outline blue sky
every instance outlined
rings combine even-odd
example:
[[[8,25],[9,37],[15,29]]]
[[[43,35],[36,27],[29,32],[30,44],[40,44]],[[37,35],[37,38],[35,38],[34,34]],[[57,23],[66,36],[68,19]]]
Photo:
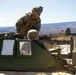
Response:
[[[15,26],[15,24],[19,18],[23,16],[24,15],[26,15],[24,14],[32,10],[33,7],[38,6],[43,6],[43,11],[40,17],[41,17],[41,22],[42,24],[47,23],[54,23],[63,22],[76,21],[76,0],[0,0],[0,27],[9,26]]]

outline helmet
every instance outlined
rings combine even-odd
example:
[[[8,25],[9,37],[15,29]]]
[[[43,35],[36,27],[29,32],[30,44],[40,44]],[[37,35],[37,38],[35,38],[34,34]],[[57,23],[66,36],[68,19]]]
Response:
[[[40,14],[42,13],[43,9],[43,7],[41,6],[37,6],[39,7],[35,7],[32,9],[32,13],[37,14],[41,15]]]
[[[39,35],[38,31],[34,29],[32,29],[27,32],[27,37],[28,39],[37,38]]]

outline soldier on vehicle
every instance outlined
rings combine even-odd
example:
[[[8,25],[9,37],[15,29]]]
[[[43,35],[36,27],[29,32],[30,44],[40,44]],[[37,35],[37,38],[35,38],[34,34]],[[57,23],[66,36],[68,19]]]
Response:
[[[37,43],[40,47],[45,49],[45,48],[44,44],[39,41],[39,32],[38,31],[34,29],[30,29],[27,33],[27,38],[32,40]]]
[[[37,6],[39,7],[34,7],[32,10],[32,12],[29,12],[27,13],[16,22],[16,30],[18,34],[19,32],[21,36],[26,38],[27,34],[27,32],[31,29],[36,29],[39,33],[41,26],[41,21],[40,16],[43,10],[43,7],[41,6]]]

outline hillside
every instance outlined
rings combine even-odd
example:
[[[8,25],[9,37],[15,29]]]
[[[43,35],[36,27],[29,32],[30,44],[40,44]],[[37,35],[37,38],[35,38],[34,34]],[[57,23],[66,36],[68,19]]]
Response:
[[[68,28],[70,28],[71,32],[76,32],[76,22],[63,22],[59,23],[54,23],[46,24],[42,24],[40,33],[44,33],[42,34],[46,33],[44,34],[53,33],[60,33],[63,29],[64,31]]]
[[[63,22],[59,23],[55,23],[43,24],[41,26],[40,34],[45,34],[54,33],[58,33],[62,31],[63,30],[67,30],[65,29],[70,28],[71,32],[76,32],[76,22]],[[15,28],[16,30],[15,26],[10,26],[12,27],[0,27],[0,32],[16,32]]]

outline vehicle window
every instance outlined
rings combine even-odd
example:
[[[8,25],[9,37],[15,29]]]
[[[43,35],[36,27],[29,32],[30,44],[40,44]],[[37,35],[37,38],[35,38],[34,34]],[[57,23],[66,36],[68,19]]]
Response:
[[[19,40],[19,49],[20,55],[31,55],[32,54],[31,49],[31,41],[27,40]]]
[[[1,55],[13,55],[13,50],[14,44],[14,40],[3,40],[3,43]]]

